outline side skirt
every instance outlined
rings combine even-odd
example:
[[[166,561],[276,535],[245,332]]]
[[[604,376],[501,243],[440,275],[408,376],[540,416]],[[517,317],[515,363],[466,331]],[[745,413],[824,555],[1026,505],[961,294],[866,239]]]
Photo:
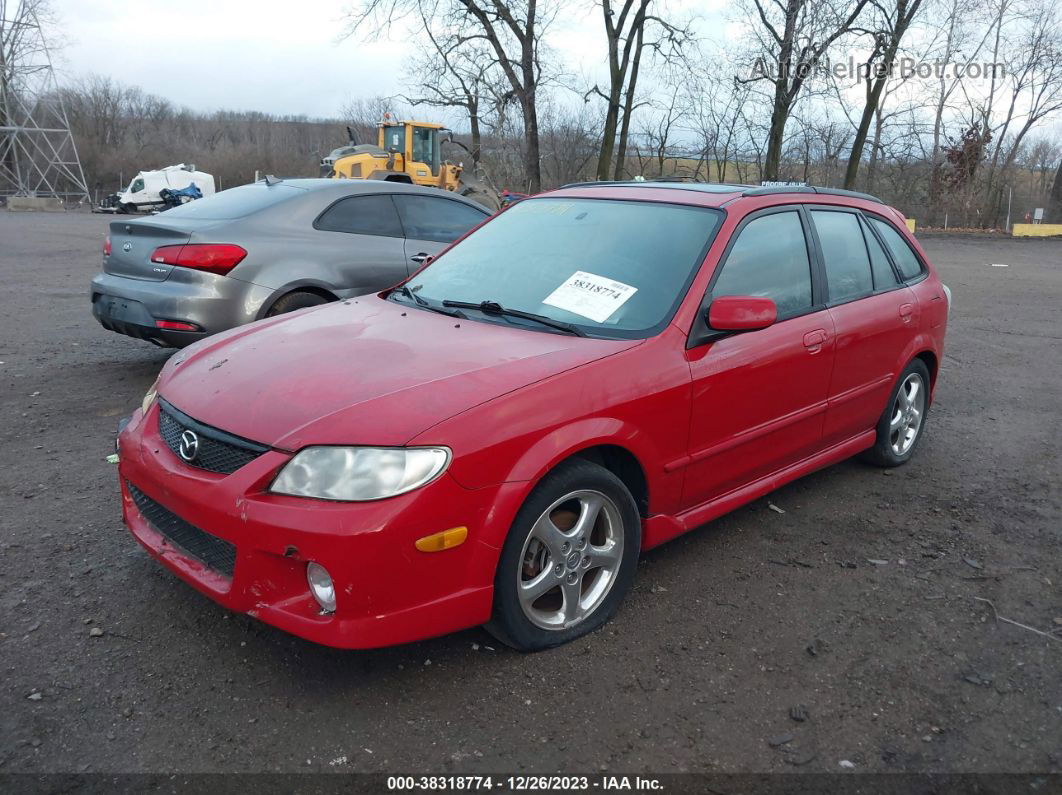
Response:
[[[674,516],[658,515],[644,520],[642,548],[647,549],[659,545],[771,492],[792,481],[818,470],[849,458],[873,445],[876,437],[876,430],[869,430],[742,487]]]

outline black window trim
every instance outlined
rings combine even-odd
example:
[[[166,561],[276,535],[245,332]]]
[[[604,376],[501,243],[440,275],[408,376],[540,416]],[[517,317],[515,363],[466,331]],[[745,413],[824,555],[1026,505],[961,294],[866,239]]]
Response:
[[[906,237],[893,222],[880,214],[868,211],[861,211],[868,220],[868,225],[881,244],[902,286],[906,286],[916,284],[928,278],[929,274],[928,266],[917,250],[907,242]],[[880,233],[873,224],[869,224],[869,220],[877,220],[885,223],[896,231],[919,264],[921,269],[918,275],[905,279],[894,257],[890,247],[882,238]]]
[[[872,291],[835,301],[829,301],[829,283],[824,257],[811,212],[827,211],[834,212],[845,212],[857,216],[857,223],[864,213],[860,208],[834,205],[824,205],[809,204],[803,205],[808,213],[815,244],[815,256],[820,260],[820,264],[826,301],[825,308],[831,308],[896,290],[907,285],[892,258],[888,247],[880,240],[875,232],[875,237],[886,256],[886,260],[893,272],[896,279],[896,283],[885,288],[879,289],[875,287]],[[869,247],[867,247],[868,265],[871,270],[872,285],[874,284],[872,263],[870,261]],[[862,222],[859,229],[864,236]],[[866,227],[872,226],[867,222]],[[864,237],[864,244],[866,248],[866,241]]]
[[[810,219],[802,204],[791,203],[770,206],[747,214],[732,232],[725,248],[720,257],[701,301],[688,336],[686,348],[690,349],[740,333],[748,333],[712,329],[707,325],[706,313],[714,297],[713,291],[732,250],[737,240],[748,224],[759,218],[784,212],[794,212],[798,214],[804,235],[810,270],[812,293],[812,304],[807,310],[778,319],[775,323],[781,323],[813,314],[828,309],[825,300],[825,276],[821,269],[821,260],[817,255],[817,240],[811,238]]]
[[[313,221],[312,226],[316,231],[332,232],[340,234],[361,235],[380,237],[396,240],[406,240],[404,226],[396,204],[391,197],[396,194],[389,192],[374,192],[356,193],[342,196],[333,201],[321,211]],[[402,232],[402,237],[396,237],[392,235],[371,232],[356,232],[334,229],[322,229],[319,225],[320,221],[330,210],[341,202],[379,196],[389,197],[399,228]]]

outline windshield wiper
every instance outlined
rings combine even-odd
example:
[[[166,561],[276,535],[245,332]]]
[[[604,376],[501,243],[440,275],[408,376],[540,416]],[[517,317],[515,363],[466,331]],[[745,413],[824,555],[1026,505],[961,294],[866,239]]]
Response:
[[[432,304],[425,299],[418,295],[405,284],[392,291],[392,294],[397,293],[409,298],[419,306],[428,310],[449,316],[461,319],[468,319],[464,312],[447,310],[440,306]]]
[[[573,324],[555,320],[545,316],[504,307],[497,302],[486,300],[477,303],[451,300],[447,299],[442,302],[443,307],[449,307],[467,309],[475,309],[489,314],[513,317],[532,321],[576,336],[585,337],[586,333]]]

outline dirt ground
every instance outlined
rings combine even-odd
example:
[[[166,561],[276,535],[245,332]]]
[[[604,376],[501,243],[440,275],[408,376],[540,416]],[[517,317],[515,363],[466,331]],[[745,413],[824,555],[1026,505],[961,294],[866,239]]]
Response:
[[[369,652],[344,652],[312,645],[216,606],[152,562],[120,524],[116,468],[107,462],[118,417],[130,414],[170,353],[99,328],[90,313],[88,283],[100,265],[100,246],[108,218],[86,214],[17,214],[0,211],[0,451],[0,772],[364,771],[405,773],[532,772],[1062,772],[1062,466],[1062,241],[926,238],[925,245],[955,295],[947,351],[927,434],[912,464],[887,473],[850,461],[813,475],[645,556],[627,605],[606,629],[558,650],[528,656],[508,651],[479,629],[409,646]]]

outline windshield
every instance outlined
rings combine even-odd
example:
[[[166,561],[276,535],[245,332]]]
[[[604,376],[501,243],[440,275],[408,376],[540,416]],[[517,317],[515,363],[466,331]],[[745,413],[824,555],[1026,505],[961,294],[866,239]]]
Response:
[[[661,203],[593,199],[543,198],[523,201],[509,209],[446,252],[444,256],[416,275],[407,285],[419,298],[438,305],[445,300],[478,304],[487,300],[509,309],[540,315],[576,326],[595,336],[644,337],[656,333],[669,322],[704,256],[724,216],[719,210]],[[495,321],[486,313],[472,312],[471,319]]]

